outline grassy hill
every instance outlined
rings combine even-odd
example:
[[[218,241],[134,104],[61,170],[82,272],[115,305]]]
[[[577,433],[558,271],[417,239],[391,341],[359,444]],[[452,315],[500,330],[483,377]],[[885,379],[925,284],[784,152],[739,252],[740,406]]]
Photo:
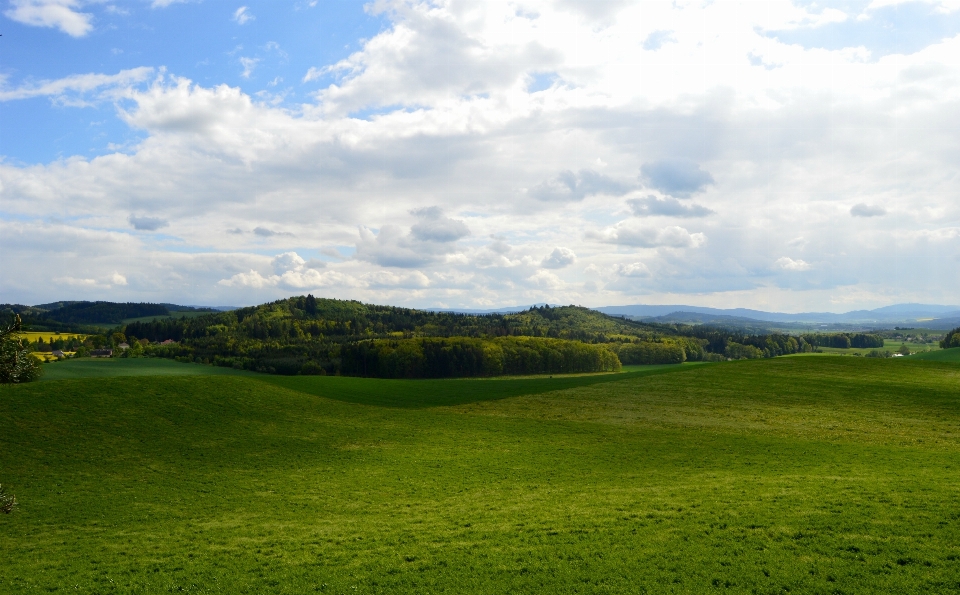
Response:
[[[951,348],[949,349],[939,350],[915,354],[910,356],[911,359],[918,359],[930,361],[934,361],[960,363],[960,348]]]
[[[851,358],[779,358],[671,368],[669,373],[580,377],[605,381],[573,387],[574,378],[532,379],[519,391],[515,380],[388,381],[353,378],[226,376],[99,377],[0,387],[0,478],[20,499],[19,510],[0,519],[0,592],[197,593],[462,593],[466,592],[649,593],[954,593],[960,580],[960,526],[956,524],[960,459],[960,369],[954,364],[910,358],[894,360]]]

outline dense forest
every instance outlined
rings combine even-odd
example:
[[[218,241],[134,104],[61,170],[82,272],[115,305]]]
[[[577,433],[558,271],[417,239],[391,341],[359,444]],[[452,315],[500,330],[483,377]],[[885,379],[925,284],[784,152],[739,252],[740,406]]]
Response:
[[[79,327],[86,321],[149,319],[116,324],[108,333],[102,326],[90,328],[84,340],[66,339],[32,345],[38,351],[78,349],[79,355],[92,348],[115,347],[126,340],[131,346],[124,356],[153,356],[279,374],[337,374],[396,378],[472,376],[607,371],[626,365],[764,358],[815,351],[823,347],[882,348],[882,335],[854,333],[787,335],[744,332],[710,326],[640,322],[575,306],[543,306],[512,314],[471,315],[364,304],[356,301],[317,298],[307,295],[225,312],[216,311],[178,318],[175,311],[187,309],[169,304],[115,304],[107,302],[65,302],[35,307],[18,306],[24,319],[46,330],[56,325]]]

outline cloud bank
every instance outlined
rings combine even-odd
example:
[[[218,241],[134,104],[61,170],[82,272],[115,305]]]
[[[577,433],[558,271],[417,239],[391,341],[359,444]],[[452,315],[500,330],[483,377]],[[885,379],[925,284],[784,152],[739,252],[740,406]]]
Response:
[[[293,106],[215,81],[197,82],[155,67],[0,85],[0,101],[55,97],[63,105],[95,101],[116,106],[116,119],[141,138],[133,146],[97,157],[71,156],[32,166],[0,160],[0,246],[7,260],[0,275],[0,300],[33,303],[66,296],[49,294],[60,283],[71,298],[249,304],[309,290],[332,296],[419,306],[475,307],[547,301],[590,305],[686,301],[714,305],[840,310],[899,301],[949,301],[959,294],[960,206],[956,198],[960,36],[931,36],[917,52],[882,54],[855,45],[833,49],[779,41],[771,32],[802,32],[856,20],[860,14],[772,0],[759,12],[734,3],[428,2],[385,0],[369,6],[387,24],[342,61],[315,64],[302,78],[310,98]],[[95,25],[80,2],[27,0],[10,3],[8,18],[82,37]],[[266,63],[232,63],[251,77],[270,80]],[[237,9],[232,26],[256,27],[248,10]],[[548,72],[547,85],[530,84]]]

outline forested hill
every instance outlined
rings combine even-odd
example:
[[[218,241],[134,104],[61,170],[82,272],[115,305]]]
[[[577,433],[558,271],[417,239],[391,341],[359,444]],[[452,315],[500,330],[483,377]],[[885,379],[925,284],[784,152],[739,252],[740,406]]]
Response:
[[[128,324],[123,330],[127,338],[179,342],[176,346],[149,348],[155,354],[278,373],[338,373],[396,377],[494,375],[502,373],[597,371],[620,366],[616,355],[620,344],[639,342],[654,345],[644,357],[673,362],[703,358],[702,341],[683,338],[675,328],[625,320],[580,307],[540,307],[513,314],[473,315],[364,304],[359,302],[301,296],[257,306],[186,319],[166,319]]]
[[[194,313],[193,317],[174,317],[166,304],[115,304],[107,302],[63,302],[61,306],[46,312],[32,308],[21,314],[48,326],[91,320],[147,319],[118,325],[108,336],[97,330],[84,340],[87,348],[114,347],[127,340],[132,347],[123,356],[148,355],[280,374],[343,374],[386,377],[447,377],[510,374],[584,372],[618,369],[621,364],[655,364],[694,361],[769,357],[815,350],[821,347],[883,347],[883,337],[865,334],[802,335],[797,337],[779,334],[749,334],[716,327],[649,323],[620,318],[578,306],[542,306],[510,314],[468,314],[371,305],[355,301],[315,298],[311,294],[226,312]]]
[[[188,307],[171,304],[141,303],[119,303],[104,301],[64,301],[30,306],[5,304],[0,306],[0,311],[7,311],[19,314],[28,327],[49,330],[73,330],[82,331],[84,326],[113,326],[122,324],[124,320],[135,318],[157,316],[168,316],[176,312],[216,312],[212,309]]]
[[[224,335],[239,339],[288,342],[292,340],[315,339],[343,343],[361,339],[431,337],[478,337],[525,336],[580,340],[588,342],[605,342],[618,338],[653,338],[680,334],[674,327],[641,323],[609,316],[586,308],[574,306],[533,308],[524,312],[509,314],[473,315],[364,304],[360,302],[300,296],[263,305],[189,319],[161,320],[128,324],[125,330],[127,334],[153,341],[195,339]]]

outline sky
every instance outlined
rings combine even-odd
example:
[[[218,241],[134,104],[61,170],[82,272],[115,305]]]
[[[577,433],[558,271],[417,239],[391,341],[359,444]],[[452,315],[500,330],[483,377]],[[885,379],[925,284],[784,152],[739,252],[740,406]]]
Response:
[[[241,306],[303,294],[413,307],[484,308],[540,303],[585,305],[680,304],[787,311],[844,311],[907,302],[956,304],[960,295],[960,0],[739,1],[515,0],[378,0],[368,3],[332,0],[0,0],[0,302],[29,304],[74,299]]]

